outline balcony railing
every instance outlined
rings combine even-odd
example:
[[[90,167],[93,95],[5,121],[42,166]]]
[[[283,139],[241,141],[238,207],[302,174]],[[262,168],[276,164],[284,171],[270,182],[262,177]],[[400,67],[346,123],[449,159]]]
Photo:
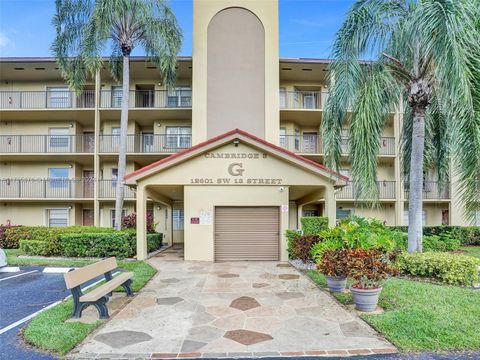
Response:
[[[326,93],[323,93],[320,91],[280,91],[280,109],[322,109],[322,94],[326,97]]]
[[[127,137],[127,153],[173,153],[191,147],[191,134],[179,134],[175,135],[159,134],[129,134]],[[120,139],[119,135],[100,135],[100,153],[118,153],[119,149]]]
[[[62,199],[85,198],[94,198],[94,180],[89,178],[75,179],[64,179],[58,178],[56,179],[0,179],[0,198],[19,198],[17,199],[28,198],[42,199],[49,198]]]
[[[442,184],[436,181],[424,181],[423,190],[423,199],[431,200],[442,199],[450,199],[450,183]],[[405,199],[409,199],[409,184],[405,182],[404,187],[404,193]]]
[[[395,181],[379,181],[377,182],[379,197],[380,200],[387,200],[396,198],[395,189]],[[343,187],[336,195],[336,199],[357,199],[354,185],[351,181],[347,186]]]
[[[129,97],[129,108],[192,108],[192,90],[176,90],[172,91],[164,90],[130,90]],[[100,108],[120,108],[122,101],[122,90],[105,90],[101,92]]]
[[[93,153],[94,149],[94,135],[0,135],[0,153]]]
[[[116,195],[116,190],[117,180],[98,180],[99,192],[99,198],[104,199],[114,199]],[[135,197],[135,193],[130,187],[126,186],[124,188],[124,198],[127,199],[134,199]]]
[[[315,134],[305,134],[301,135],[280,135],[280,146],[296,153],[315,154],[319,154],[323,153],[323,146],[319,135]],[[380,146],[379,155],[395,155],[395,137],[382,137],[380,141]],[[349,150],[348,141],[348,137],[341,137],[341,148],[342,154],[348,154]]]
[[[44,91],[0,91],[0,109],[55,109],[78,108],[94,108],[95,104],[95,91],[91,90],[85,90],[82,94],[78,95],[74,92],[66,90],[48,90]]]
[[[323,153],[323,148],[318,135],[314,134],[310,135],[305,134],[301,135],[280,135],[280,146],[288,150],[296,153],[317,154]]]

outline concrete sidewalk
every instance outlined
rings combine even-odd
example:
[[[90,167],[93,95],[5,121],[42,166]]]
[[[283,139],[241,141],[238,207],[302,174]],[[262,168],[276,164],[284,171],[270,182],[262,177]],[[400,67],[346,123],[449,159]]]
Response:
[[[71,353],[72,357],[114,357],[135,355],[146,358],[251,356],[344,355],[354,355],[395,352],[395,348],[355,315],[346,310],[327,294],[323,292],[288,264],[271,262],[240,262],[226,263],[192,262],[181,260],[181,251],[173,249],[152,258],[149,262],[160,271],[131,303]]]

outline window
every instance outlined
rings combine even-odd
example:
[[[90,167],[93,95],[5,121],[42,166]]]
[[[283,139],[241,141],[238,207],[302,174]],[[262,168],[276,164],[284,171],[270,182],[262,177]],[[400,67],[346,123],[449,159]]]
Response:
[[[303,210],[303,217],[314,217],[319,216],[319,214],[317,210]]]
[[[64,227],[68,226],[69,222],[69,209],[48,209],[47,212],[48,226],[51,227]]]
[[[111,97],[111,101],[112,107],[121,107],[122,99],[122,87],[120,86],[112,86]]]
[[[146,132],[142,133],[142,151],[145,152],[153,152],[154,150],[154,134],[152,133],[144,133]]]
[[[315,107],[315,94],[312,92],[307,92],[303,94],[303,108],[306,109],[314,109]]]
[[[66,108],[70,107],[70,92],[68,87],[48,87],[47,90],[47,107],[52,108]]]
[[[111,171],[112,187],[116,187],[117,185],[118,173],[118,169],[116,168],[112,168]]]
[[[170,149],[176,149],[178,148],[183,149],[191,147],[191,127],[166,127],[167,140],[166,147]]]
[[[172,213],[173,219],[173,230],[176,231],[183,231],[184,229],[184,209],[173,209],[173,215]]]
[[[347,218],[354,214],[354,210],[353,209],[345,208],[337,208],[336,211],[336,217],[337,221],[340,220]]]
[[[63,149],[68,149],[69,147],[70,138],[69,133],[69,128],[50,128],[49,131],[49,147],[54,151],[60,151]]]
[[[294,132],[295,132],[294,143],[294,148],[295,150],[299,150],[300,148],[300,131],[297,129],[295,129]]]
[[[176,87],[176,89],[168,92],[167,101],[167,107],[174,107],[172,108],[181,107],[191,107],[191,88],[189,87],[184,86],[182,87]]]
[[[409,224],[409,212],[410,211],[406,210],[404,212],[404,220],[403,218],[404,225],[408,226]],[[423,210],[422,213],[422,226],[425,226],[426,224],[426,217],[427,215],[425,210]]]
[[[280,128],[280,146],[284,148],[288,148],[287,145],[286,128]]]
[[[69,169],[67,168],[50,168],[48,169],[49,179],[49,187],[52,188],[66,188],[68,187],[68,183]]]
[[[115,228],[115,209],[111,209],[110,211],[111,217],[111,224],[112,228]],[[122,218],[123,220],[123,216],[124,218],[126,214],[126,209],[123,209],[122,212]]]
[[[284,87],[280,87],[280,108],[283,109],[287,108],[287,95],[286,88]]]
[[[119,150],[120,136],[120,127],[112,127],[112,151],[117,151]]]

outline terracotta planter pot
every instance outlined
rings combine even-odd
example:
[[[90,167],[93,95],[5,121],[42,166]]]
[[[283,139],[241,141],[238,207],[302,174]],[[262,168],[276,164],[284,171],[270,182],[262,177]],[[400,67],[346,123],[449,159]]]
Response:
[[[326,276],[327,280],[327,284],[330,292],[343,292],[346,288],[347,278],[345,277],[334,277]]]
[[[365,312],[371,312],[375,311],[378,303],[379,295],[382,289],[381,287],[374,289],[361,289],[350,287],[350,290],[352,294],[356,309]]]

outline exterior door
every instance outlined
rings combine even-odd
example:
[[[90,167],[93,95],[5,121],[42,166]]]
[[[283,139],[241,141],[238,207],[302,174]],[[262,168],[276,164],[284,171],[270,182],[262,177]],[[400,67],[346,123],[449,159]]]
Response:
[[[93,132],[83,132],[84,136],[83,151],[86,153],[90,153],[94,152],[94,143],[95,139],[94,134]]]
[[[315,132],[304,132],[303,135],[303,147],[302,151],[305,153],[316,153],[318,152],[318,148],[317,144],[318,134]]]
[[[279,207],[215,207],[215,261],[251,261],[255,260],[264,261],[279,261],[280,220]]]
[[[84,197],[87,198],[93,198],[94,196],[94,171],[90,170],[87,170],[83,171],[83,181],[84,179],[83,188]]]
[[[94,226],[94,210],[92,209],[83,209],[83,220],[82,222],[83,226]]]
[[[154,152],[154,134],[152,133],[147,133],[143,132],[142,135],[142,152],[144,152],[149,153]]]

